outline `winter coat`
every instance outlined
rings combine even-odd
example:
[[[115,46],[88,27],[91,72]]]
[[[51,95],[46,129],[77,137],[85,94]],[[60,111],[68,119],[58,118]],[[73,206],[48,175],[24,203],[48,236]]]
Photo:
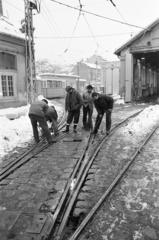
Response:
[[[89,107],[93,112],[93,104],[92,93],[89,94],[88,92],[85,92],[82,97],[83,97],[83,106],[85,107],[89,106]]]
[[[105,112],[109,109],[113,109],[113,105],[114,101],[113,98],[105,94],[99,94],[99,98],[95,100],[94,99],[94,104],[96,109],[99,115],[100,114],[104,114],[104,112]]]
[[[73,90],[71,93],[67,93],[65,100],[65,110],[70,112],[71,111],[80,110],[80,109],[82,105],[82,99],[80,94],[74,89]]]
[[[48,108],[48,105],[43,101],[37,101],[35,102],[30,105],[29,114],[30,116],[30,114],[33,115],[40,117],[45,117],[45,114]]]
[[[50,105],[46,112],[45,116],[47,121],[48,121],[48,120],[52,122],[52,119],[57,121],[58,117],[57,111],[56,111],[55,107],[51,106]]]

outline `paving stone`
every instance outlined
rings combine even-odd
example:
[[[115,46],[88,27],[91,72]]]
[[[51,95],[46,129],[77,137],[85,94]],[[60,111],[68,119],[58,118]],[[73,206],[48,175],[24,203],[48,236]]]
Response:
[[[85,199],[86,201],[87,196],[88,198],[89,193],[84,192],[80,192],[80,194],[78,196],[78,200],[84,201]]]
[[[65,188],[66,182],[67,181],[62,180],[64,181],[57,181],[56,186],[55,184],[55,189],[58,190],[63,190]]]
[[[78,217],[82,214],[83,216],[83,214],[87,214],[88,213],[88,209],[86,208],[81,208],[83,209],[79,208],[76,207],[74,211],[73,210],[73,215],[74,217]]]
[[[89,208],[90,204],[89,202],[85,201],[83,201],[79,200],[78,202],[77,200],[76,206],[77,208],[81,208],[81,209],[85,208]]]
[[[49,206],[51,211],[54,211],[56,208],[59,202],[59,198],[54,198],[56,199],[51,199],[46,202]]]
[[[147,237],[151,239],[156,240],[157,239],[157,235],[155,230],[152,228],[148,226],[144,229],[143,230],[143,234]]]

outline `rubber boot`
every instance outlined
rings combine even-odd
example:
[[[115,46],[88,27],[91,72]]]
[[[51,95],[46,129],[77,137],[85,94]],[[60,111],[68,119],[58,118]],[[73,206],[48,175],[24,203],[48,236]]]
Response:
[[[77,134],[77,124],[74,124],[73,130],[75,134],[76,132]]]

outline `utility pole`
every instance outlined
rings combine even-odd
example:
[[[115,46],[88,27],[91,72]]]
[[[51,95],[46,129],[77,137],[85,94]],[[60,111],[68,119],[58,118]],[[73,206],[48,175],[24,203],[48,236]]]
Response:
[[[34,9],[38,11],[37,4],[35,1],[36,0],[24,0],[25,8],[25,18],[26,19],[22,20],[22,32],[25,32],[26,52],[26,79],[27,97],[27,103],[32,103],[34,100],[35,102],[36,94],[36,80],[35,63],[35,59],[34,40],[34,36],[33,17],[33,11]]]

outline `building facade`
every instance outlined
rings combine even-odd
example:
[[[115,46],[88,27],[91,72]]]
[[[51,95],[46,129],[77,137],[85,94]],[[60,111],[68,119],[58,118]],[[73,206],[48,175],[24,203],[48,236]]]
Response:
[[[119,79],[120,87],[120,93],[124,98],[126,102],[136,101],[150,97],[154,97],[159,95],[159,19],[155,21],[125,44],[118,49],[115,53],[119,57],[120,61],[120,81]]]
[[[2,16],[0,16],[0,108],[9,107],[15,107],[20,106],[26,104],[26,90],[25,81],[26,76],[25,65],[25,40],[22,34],[18,31],[15,28],[8,20],[8,19]]]
[[[93,85],[96,90],[99,91],[100,91],[101,85],[101,78],[102,74],[101,67],[99,65],[91,63],[80,61],[82,62],[78,62],[73,69],[73,74],[77,74],[81,79],[85,79],[87,84],[89,84]]]
[[[102,67],[102,80],[103,92],[109,95],[119,95],[119,80],[120,62],[118,61],[106,61]]]

